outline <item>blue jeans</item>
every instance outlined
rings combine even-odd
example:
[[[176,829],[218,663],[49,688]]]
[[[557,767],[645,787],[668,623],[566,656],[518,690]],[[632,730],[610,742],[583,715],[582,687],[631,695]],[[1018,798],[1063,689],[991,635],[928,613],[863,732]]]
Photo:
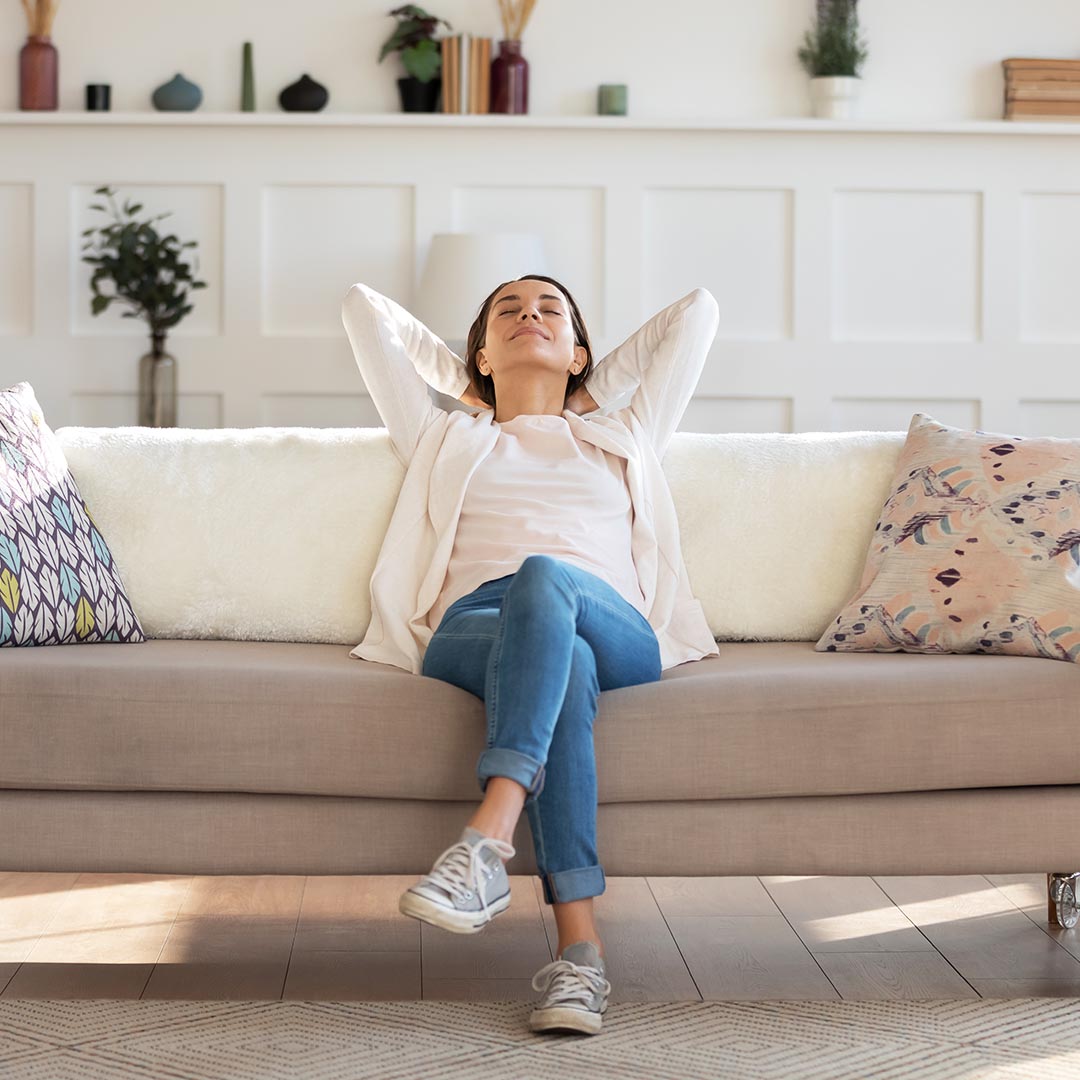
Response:
[[[478,756],[477,775],[482,792],[491,776],[511,777],[526,789],[525,810],[528,816],[546,903],[562,903],[604,893],[605,879],[596,851],[597,788],[592,728],[601,691],[660,680],[662,667],[658,640],[648,620],[610,585],[596,575],[549,555],[527,556],[516,573],[485,582],[449,607],[431,638],[423,661],[422,674],[462,687],[484,701],[487,720],[487,748]]]

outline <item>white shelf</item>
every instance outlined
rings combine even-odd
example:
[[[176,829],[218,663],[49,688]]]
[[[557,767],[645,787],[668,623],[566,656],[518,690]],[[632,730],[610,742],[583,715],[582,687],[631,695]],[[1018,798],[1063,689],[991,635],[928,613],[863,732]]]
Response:
[[[160,112],[151,110],[124,112],[90,112],[72,110],[0,112],[0,126],[208,126],[259,127],[270,126],[323,127],[453,127],[673,131],[829,133],[894,133],[971,135],[1080,135],[1080,121],[1044,122],[993,120],[834,121],[800,117],[749,119],[685,118],[644,118],[606,116],[409,113],[259,112]]]

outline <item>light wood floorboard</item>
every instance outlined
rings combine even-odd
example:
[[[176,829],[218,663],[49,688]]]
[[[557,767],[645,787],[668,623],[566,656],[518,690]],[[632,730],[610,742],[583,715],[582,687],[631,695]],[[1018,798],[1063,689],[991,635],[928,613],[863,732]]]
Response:
[[[559,931],[538,877],[512,876],[512,905],[478,935],[454,935],[400,915],[397,898],[416,876],[207,876],[112,874],[0,873],[0,997],[9,998],[106,998],[357,1000],[363,999],[536,1000],[530,978],[557,954]],[[614,1001],[789,1000],[860,1000],[1080,995],[1080,926],[1069,931],[1047,924],[1044,873],[1006,875],[836,877],[610,878],[594,905]]]

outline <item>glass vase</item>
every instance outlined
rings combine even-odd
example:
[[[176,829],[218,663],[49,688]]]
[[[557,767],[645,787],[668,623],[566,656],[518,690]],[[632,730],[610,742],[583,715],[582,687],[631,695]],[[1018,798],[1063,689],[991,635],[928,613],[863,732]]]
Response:
[[[58,110],[58,54],[48,35],[29,35],[19,54],[19,110]]]
[[[524,114],[528,113],[528,63],[521,53],[521,40],[499,40],[499,51],[491,65],[491,96],[490,113]]]
[[[139,359],[139,371],[138,422],[140,426],[157,427],[176,427],[176,404],[177,368],[175,358],[161,348],[155,347]]]

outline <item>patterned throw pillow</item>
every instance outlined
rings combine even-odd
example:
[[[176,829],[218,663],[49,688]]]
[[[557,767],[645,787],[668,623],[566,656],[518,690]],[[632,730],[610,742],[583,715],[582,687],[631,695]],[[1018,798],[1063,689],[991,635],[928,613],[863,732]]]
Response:
[[[815,650],[935,653],[1005,653],[1080,662],[1080,441],[1054,437],[1017,437],[956,429],[916,412],[898,462],[891,491],[875,528],[858,589],[815,645]]]
[[[145,636],[124,589],[119,572],[106,543],[88,511],[52,430],[48,426],[29,382],[21,382],[0,392],[0,646],[72,644],[103,642],[144,642]]]

